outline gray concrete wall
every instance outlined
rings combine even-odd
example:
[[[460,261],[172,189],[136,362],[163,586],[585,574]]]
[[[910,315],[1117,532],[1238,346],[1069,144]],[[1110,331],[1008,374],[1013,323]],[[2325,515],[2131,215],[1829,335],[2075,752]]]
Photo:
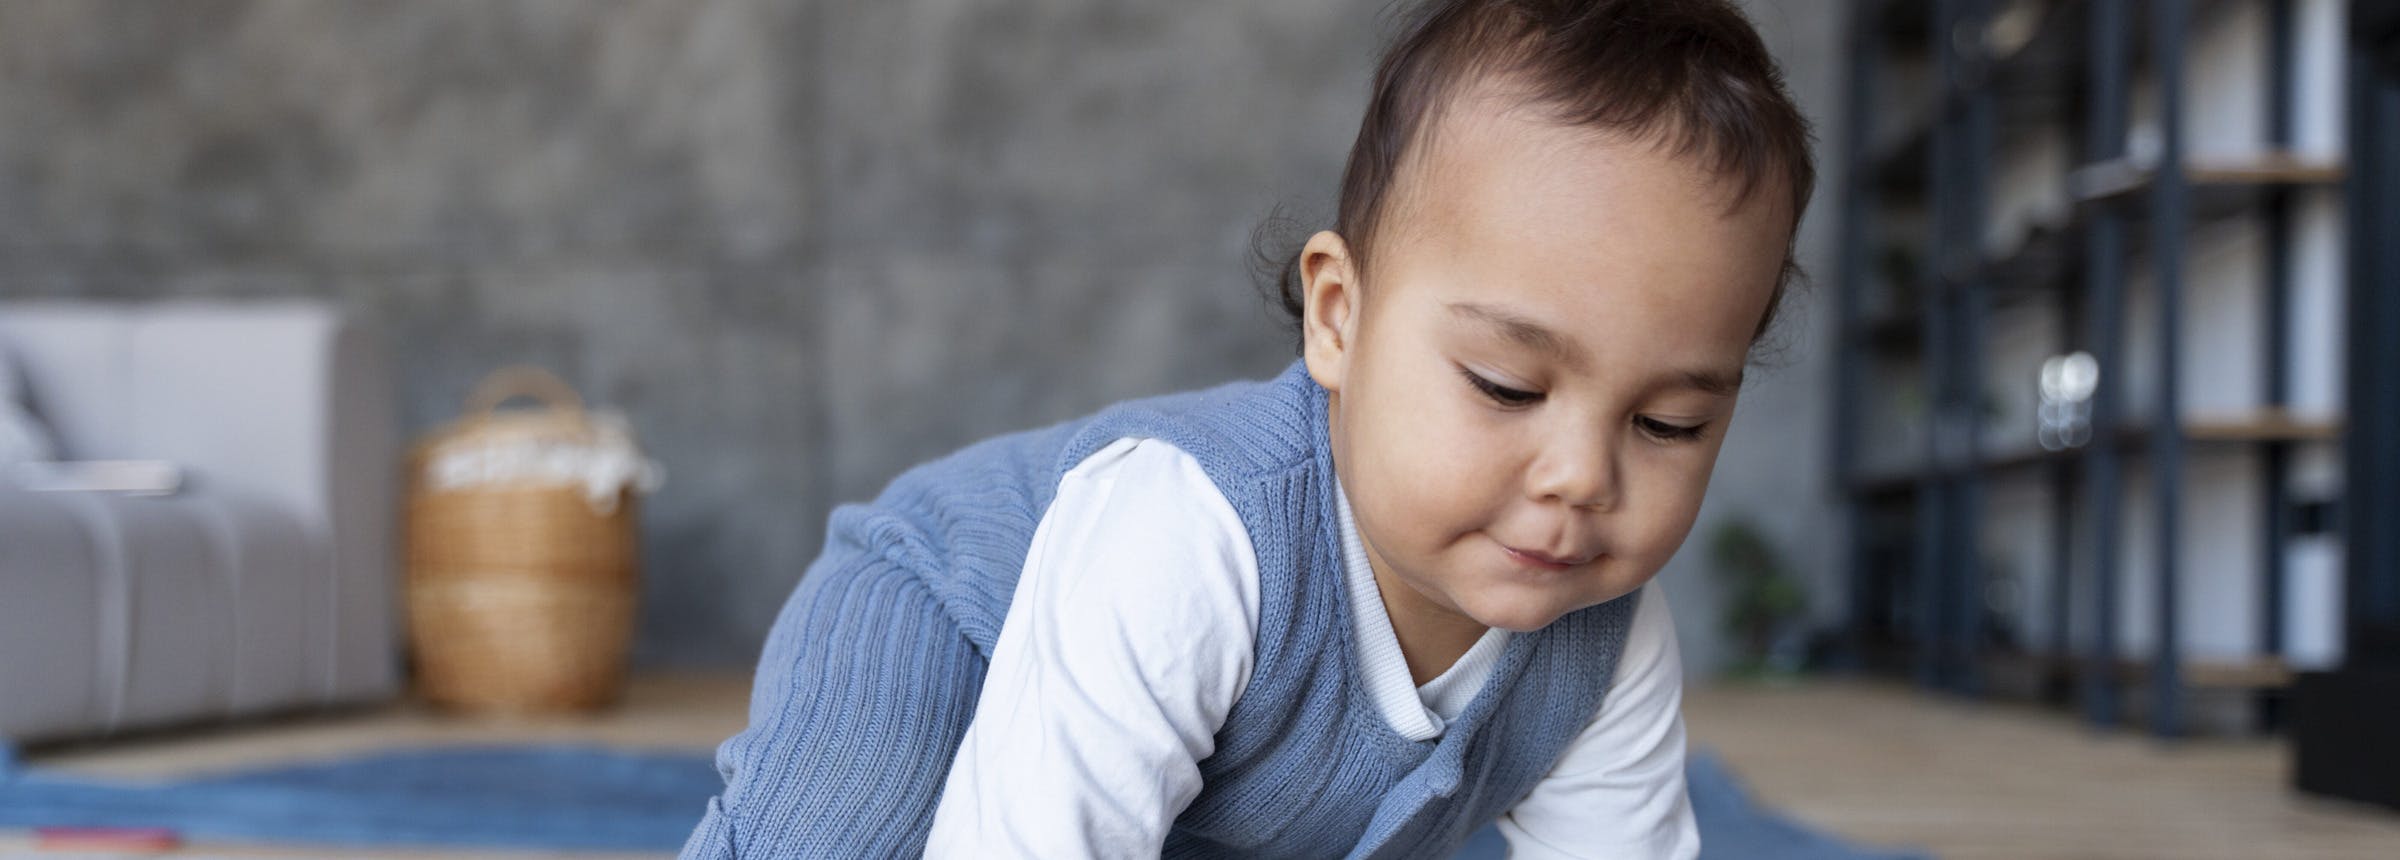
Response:
[[[1125,397],[1272,373],[1291,352],[1248,275],[1248,231],[1278,201],[1326,214],[1380,35],[1374,0],[1179,3],[1106,0],[882,0],[858,3],[643,0],[431,0],[408,3],[24,0],[0,4],[0,293],[11,297],[330,296],[348,304],[395,345],[403,430],[414,435],[451,418],[482,373],[511,361],[549,365],[598,402],[624,409],[671,480],[644,510],[646,603],[637,658],[650,665],[746,665],[778,606],[814,553],[830,506],[868,495],[904,466],[985,435],[1071,416]],[[1808,358],[1748,393],[1709,511],[1780,505],[1771,525],[1827,576],[1826,508],[1793,488],[1821,488],[1822,363]],[[1833,91],[1828,16],[1766,9],[1760,15],[1812,109]],[[1676,596],[1694,662],[1713,660],[1713,596],[1682,560]],[[1809,232],[1812,263],[1830,234],[1823,219]]]

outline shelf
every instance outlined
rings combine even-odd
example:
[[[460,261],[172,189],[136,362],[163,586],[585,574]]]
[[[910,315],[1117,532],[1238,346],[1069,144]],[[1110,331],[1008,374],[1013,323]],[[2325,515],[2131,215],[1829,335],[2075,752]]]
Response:
[[[2198,443],[2324,442],[2339,440],[2344,426],[2339,421],[2298,415],[2284,409],[2263,409],[2250,414],[2187,420],[2183,428],[2186,439]]]
[[[2085,95],[2081,87],[2089,72],[2090,13],[2084,4],[2059,0],[2022,0],[2000,4],[1984,35],[1992,53],[1981,79],[1958,87],[1938,86],[1931,103],[1902,120],[1900,132],[1878,135],[1868,154],[1867,172],[1874,187],[1909,194],[1923,194],[1930,170],[1932,128],[1945,109],[1977,94],[1990,94],[1997,110],[1996,148],[2005,148],[2006,137],[2042,120],[2065,120],[2071,125]],[[2221,172],[2203,164],[2191,168],[2196,208],[2209,205],[2197,191],[2203,185],[2239,190],[2339,182],[2340,165],[2311,164],[2287,157],[2284,165],[2227,165]],[[2094,165],[2114,169],[2100,193],[2085,199],[2105,199],[2147,187],[2148,170],[2129,164]],[[2129,32],[2133,37],[2129,61],[2138,66],[2146,62],[2148,16],[2138,5],[2129,12]],[[2186,19],[2195,28],[2242,0],[2201,0]],[[1882,15],[1910,9],[1917,18],[1909,36],[1923,39],[1927,3],[1886,2]]]
[[[2182,638],[2155,646],[2172,671],[2156,674],[2147,655],[2084,638],[2005,644],[1982,624],[1975,576],[1988,504],[2011,505],[2003,516],[2090,520],[2116,543],[2157,540],[2220,556],[2237,536],[2213,519],[2205,530],[2181,514],[2128,523],[2128,475],[2152,472],[2156,491],[2195,462],[2213,474],[2257,460],[2259,481],[2198,481],[2161,504],[2214,504],[2226,493],[2263,495],[2256,511],[2288,511],[2294,464],[2262,453],[2299,445],[2312,455],[2345,435],[2342,419],[2264,408],[2224,414],[2118,414],[2082,448],[2052,451],[2038,447],[2029,416],[1943,410],[1928,416],[1921,402],[1990,385],[1977,356],[2059,342],[2122,355],[2136,332],[2174,319],[2157,285],[2110,308],[2086,301],[2145,280],[2167,251],[2182,255],[2186,311],[2176,333],[2222,339],[2221,328],[2247,319],[2248,295],[2282,315],[2282,339],[2255,348],[2263,372],[2298,386],[2296,351],[2322,352],[2321,314],[2295,319],[2295,307],[2320,307],[2327,250],[2320,217],[2291,217],[2259,247],[2264,266],[2209,252],[2305,202],[2311,209],[2369,163],[2290,152],[2293,127],[2243,143],[2212,119],[2255,109],[2294,119],[2326,81],[2313,70],[2342,39],[2249,0],[2189,0],[2104,7],[2082,0],[2000,0],[1963,6],[1907,0],[1865,0],[1852,42],[1855,123],[1872,131],[1852,142],[1858,200],[1845,220],[1846,251],[1862,264],[1846,275],[1852,308],[1840,334],[1838,406],[1844,426],[1864,429],[1863,458],[1835,476],[1853,518],[1851,599],[1887,643],[1862,655],[1937,688],[1990,691],[2013,685],[2052,701],[2082,700],[2093,720],[2115,721],[2149,703],[2153,730],[2168,737],[2182,732],[2181,704],[2197,694],[2256,696],[2292,683],[2293,671],[2276,658],[2193,659]],[[2072,524],[2036,531],[2010,526],[2004,534],[2029,560],[2073,558],[2092,551]],[[2261,515],[2256,573],[2264,593],[2286,593],[2288,527]],[[2285,623],[2282,607],[2211,593],[2208,611],[2176,616],[2208,625]],[[2094,122],[2132,142],[2154,133],[2179,156],[2091,160],[2083,139]],[[2129,130],[2164,113],[2161,72],[2184,88],[2180,128]],[[1908,241],[1914,263],[1901,277],[1865,262],[1887,245]],[[2171,559],[2142,588],[2170,601],[2188,574]],[[2091,460],[2125,465],[2113,490],[2083,474]],[[1978,501],[1978,485],[2000,498],[2053,484],[2078,502],[2047,491],[2020,502]],[[2028,610],[2052,616],[2051,631],[2070,630],[2071,603]],[[2162,358],[2161,380],[2182,375],[2189,344]],[[1974,452],[1962,448],[1953,419],[1979,422]],[[2090,565],[2120,594],[2131,584],[2113,564]],[[2044,312],[2031,321],[2000,320],[2012,305]],[[2108,264],[2108,284],[2087,283],[2093,262]],[[2162,309],[2142,323],[2140,299],[2158,298]],[[2162,13],[2179,18],[2180,40],[2160,28]],[[2227,157],[2196,153],[2265,147],[2268,151]],[[2071,655],[2089,644],[2098,657],[2086,664]],[[2096,312],[2112,324],[2084,336]],[[2172,201],[2160,196],[2161,179],[2175,183]],[[1943,309],[1935,321],[1908,303]],[[2213,578],[2192,588],[2226,588]]]
[[[2261,656],[2247,659],[2186,659],[2180,663],[2182,685],[2188,689],[2233,690],[2271,690],[2290,686],[2294,672],[2280,657]],[[1980,659],[1987,672],[1995,676],[2032,677],[2050,676],[2069,681],[2083,674],[2085,662],[2081,656],[2061,657],[2055,654],[2020,652],[1986,652]],[[2120,658],[2114,662],[2115,674],[2120,682],[2130,685],[2146,683],[2156,667],[2150,660]]]
[[[2283,409],[2262,409],[2249,412],[2187,417],[2183,423],[2183,438],[2192,445],[2229,446],[2275,443],[2325,442],[2339,440],[2343,425],[2336,419],[2298,415]],[[1974,470],[1985,475],[2075,459],[2090,446],[2055,451],[2013,444],[2005,448],[1986,448]],[[1867,495],[1890,495],[1905,492],[1931,473],[1920,464],[1903,468],[1876,469],[1852,477],[1848,484],[1853,493]],[[2153,429],[2146,423],[2129,423],[2114,435],[2120,451],[2138,450],[2147,445]]]
[[[2156,167],[2126,159],[2086,165],[2069,175],[2070,196],[2082,205],[2066,221],[2033,225],[2026,239],[2011,252],[1986,256],[1978,275],[2001,297],[2060,288],[2078,278],[2082,261],[2082,234],[2090,222],[2091,206],[2105,202],[2121,204],[2127,217],[2126,248],[2129,258],[2146,248],[2149,233],[2138,226],[2147,223],[2146,193],[2155,179]],[[2339,162],[2303,159],[2284,152],[2269,152],[2246,158],[2197,159],[2186,162],[2185,172],[2191,193],[2188,222],[2193,225],[2216,223],[2254,210],[2267,189],[2331,186],[2341,182],[2345,170]]]
[[[2290,686],[2293,670],[2279,658],[2261,657],[2248,660],[2188,660],[2182,663],[2182,681],[2185,687],[2215,689],[2274,689]],[[2152,667],[2150,663],[2143,662],[2130,666],[2120,665],[2121,676],[2131,681],[2138,681],[2149,677]]]
[[[2183,172],[2196,197],[2204,190],[2233,191],[2339,184],[2343,177],[2343,166],[2337,162],[2307,159],[2287,152],[2272,151],[2245,158],[2201,158],[2187,161]],[[2157,175],[2156,165],[2147,159],[2120,158],[2079,167],[2069,177],[2070,195],[2079,202],[2090,203],[2130,197],[2149,190]],[[2195,199],[2195,212],[2202,208]]]

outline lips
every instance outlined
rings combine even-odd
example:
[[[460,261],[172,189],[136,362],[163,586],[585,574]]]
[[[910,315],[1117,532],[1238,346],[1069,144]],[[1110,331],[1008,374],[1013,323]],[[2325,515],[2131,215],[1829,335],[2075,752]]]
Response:
[[[1501,544],[1510,556],[1530,565],[1546,569],[1561,570],[1586,564],[1598,558],[1599,553],[1589,553],[1576,556],[1565,556],[1555,555],[1536,550],[1523,549]]]

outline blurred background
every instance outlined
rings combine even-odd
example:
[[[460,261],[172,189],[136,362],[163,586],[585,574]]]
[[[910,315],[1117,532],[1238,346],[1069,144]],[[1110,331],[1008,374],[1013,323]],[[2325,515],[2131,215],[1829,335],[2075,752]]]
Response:
[[[355,2],[32,0],[0,4],[0,403],[40,432],[0,500],[0,655],[0,705],[27,763],[93,779],[200,772],[411,740],[706,748],[738,728],[757,649],[840,503],[866,499],[901,469],[979,438],[1076,416],[1121,399],[1273,374],[1295,353],[1256,280],[1253,233],[1278,207],[1300,231],[1324,226],[1388,17],[1383,0],[1288,2]],[[1817,131],[1820,185],[1797,245],[1813,284],[1792,298],[1770,366],[1753,373],[1693,536],[1660,577],[1677,614],[1693,734],[1769,807],[1833,837],[1953,856],[2400,856],[2400,539],[2394,536],[2400,369],[2394,350],[2400,95],[2391,4],[2366,0],[1860,0],[1744,3]],[[428,627],[423,574],[473,542],[457,523],[501,524],[504,557],[606,567],[612,590],[561,639],[625,653],[592,670],[599,702],[569,717],[428,708],[426,638],[476,636],[473,617]],[[516,520],[423,504],[435,442],[542,439],[543,428],[471,420],[505,393],[570,403],[575,476],[625,482],[624,506]],[[181,834],[276,840],[196,811]]]

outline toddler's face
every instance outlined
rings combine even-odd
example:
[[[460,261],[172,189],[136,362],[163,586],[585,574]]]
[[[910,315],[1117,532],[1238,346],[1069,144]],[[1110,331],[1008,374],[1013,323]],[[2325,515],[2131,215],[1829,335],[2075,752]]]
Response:
[[[1627,594],[1651,579],[1680,545],[1694,519],[1730,419],[1752,336],[1779,276],[1792,218],[1777,188],[1764,188],[1734,209],[1732,182],[1660,146],[1557,125],[1500,97],[1462,96],[1398,176],[1365,281],[1339,235],[1320,232],[1302,253],[1307,294],[1305,356],[1311,375],[1331,393],[1333,455],[1388,605],[1399,598],[1490,626],[1529,632],[1567,613]]]

